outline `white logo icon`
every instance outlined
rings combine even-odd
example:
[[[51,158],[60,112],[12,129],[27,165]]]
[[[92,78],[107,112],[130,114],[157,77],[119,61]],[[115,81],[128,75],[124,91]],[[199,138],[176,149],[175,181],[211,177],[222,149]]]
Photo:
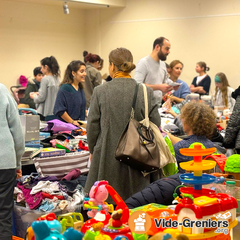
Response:
[[[145,231],[145,221],[146,223],[145,217],[145,213],[139,214],[139,217],[136,219],[134,219],[135,227],[135,231]]]

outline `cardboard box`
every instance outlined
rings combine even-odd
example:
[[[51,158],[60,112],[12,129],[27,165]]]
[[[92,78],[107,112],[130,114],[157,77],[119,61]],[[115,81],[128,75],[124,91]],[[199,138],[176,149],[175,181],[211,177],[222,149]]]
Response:
[[[25,139],[25,141],[28,141],[39,140],[39,134],[40,116],[38,115],[20,115],[21,125],[22,123],[22,128]]]
[[[66,154],[66,150],[64,149],[60,149],[49,147],[50,148],[45,148],[41,149],[40,154],[40,158],[50,157],[57,156],[62,156]]]

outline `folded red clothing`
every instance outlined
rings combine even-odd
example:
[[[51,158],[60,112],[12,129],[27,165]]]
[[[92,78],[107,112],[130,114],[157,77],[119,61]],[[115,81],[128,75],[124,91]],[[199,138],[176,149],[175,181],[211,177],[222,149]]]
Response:
[[[44,200],[45,198],[54,199],[52,198],[56,197],[60,200],[64,200],[64,197],[60,195],[52,195],[48,193],[42,192],[42,196]]]

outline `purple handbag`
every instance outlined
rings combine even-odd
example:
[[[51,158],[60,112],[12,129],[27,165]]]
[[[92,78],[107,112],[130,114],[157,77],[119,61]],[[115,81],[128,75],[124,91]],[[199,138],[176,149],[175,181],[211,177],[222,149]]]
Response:
[[[78,129],[79,127],[76,126],[70,123],[67,123],[57,119],[53,119],[55,120],[51,120],[47,122],[48,126],[42,131],[50,131],[50,130],[54,132],[52,133],[56,133],[62,131],[70,131]]]

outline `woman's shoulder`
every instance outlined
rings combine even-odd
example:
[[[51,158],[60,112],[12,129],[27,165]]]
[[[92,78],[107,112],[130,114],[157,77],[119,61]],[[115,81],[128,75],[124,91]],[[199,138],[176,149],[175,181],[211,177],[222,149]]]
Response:
[[[6,91],[7,89],[5,85],[1,83],[0,84],[0,88],[2,91]]]
[[[175,82],[180,83],[182,84],[180,85],[188,86],[188,84],[184,81],[180,79],[179,79]]]
[[[206,75],[204,79],[207,80],[211,80],[210,76],[208,75]]]
[[[231,93],[235,91],[232,87],[228,86],[227,89],[229,93]]]
[[[95,74],[99,72],[96,68],[91,65],[87,64],[86,69],[88,72],[95,73]]]
[[[198,76],[196,76],[194,77],[192,82],[196,82]]]
[[[41,79],[41,83],[43,81],[59,81],[59,78],[57,76],[47,75],[46,77],[46,75]]]
[[[73,88],[71,84],[64,83],[66,84],[62,84],[59,89],[60,90],[65,91],[69,91],[67,92],[73,91]]]

